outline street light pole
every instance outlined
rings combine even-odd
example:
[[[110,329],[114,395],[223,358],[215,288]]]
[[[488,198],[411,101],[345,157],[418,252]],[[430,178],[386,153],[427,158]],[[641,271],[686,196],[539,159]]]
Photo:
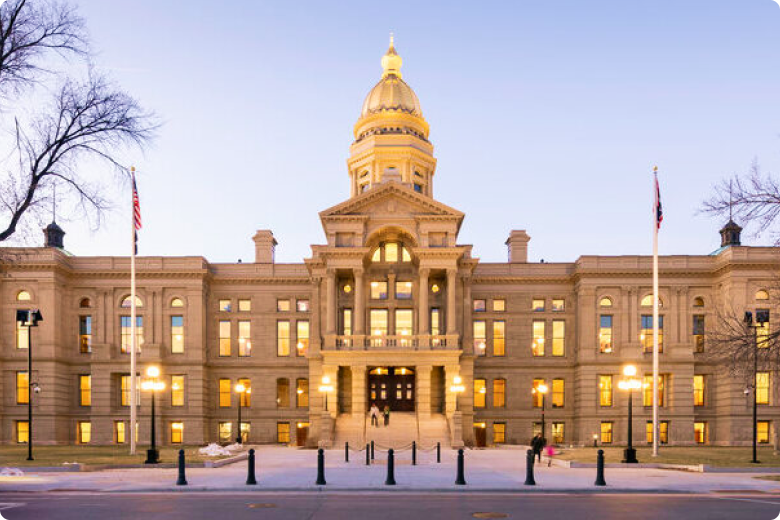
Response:
[[[641,381],[635,377],[637,372],[636,366],[632,365],[628,365],[623,368],[623,374],[626,378],[619,382],[618,387],[622,390],[628,391],[628,423],[627,427],[628,443],[627,449],[624,452],[624,458],[623,463],[638,463],[636,456],[636,451],[633,447],[633,391],[638,388],[641,388]]]
[[[147,375],[150,379],[146,381],[142,384],[142,389],[151,391],[151,435],[150,448],[147,452],[147,458],[144,464],[156,464],[160,462],[159,457],[159,452],[156,448],[155,406],[155,393],[164,389],[165,384],[157,380],[160,374],[159,368],[155,366],[151,366],[147,368]]]
[[[757,335],[758,331],[758,327],[753,327],[754,331],[753,340],[754,338],[754,354],[753,387],[753,401],[752,420],[753,424],[752,445],[752,458],[751,463],[761,463],[757,458],[757,384],[758,352],[758,340]]]
[[[26,325],[28,338],[28,367],[27,376],[28,382],[27,386],[28,394],[28,454],[27,461],[33,461],[33,410],[32,406],[33,400],[33,394],[40,392],[40,388],[38,384],[32,381],[32,346],[31,335],[32,327],[36,327],[40,321],[43,321],[41,311],[37,310],[16,310],[16,321],[22,326]]]

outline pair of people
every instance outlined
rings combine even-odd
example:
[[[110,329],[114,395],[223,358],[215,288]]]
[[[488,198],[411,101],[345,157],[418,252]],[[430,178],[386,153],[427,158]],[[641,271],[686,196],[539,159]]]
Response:
[[[383,417],[383,423],[385,427],[389,426],[390,410],[389,406],[385,406],[383,411],[381,412],[375,402],[370,409],[371,425],[377,428],[378,424],[378,418],[381,413]]]

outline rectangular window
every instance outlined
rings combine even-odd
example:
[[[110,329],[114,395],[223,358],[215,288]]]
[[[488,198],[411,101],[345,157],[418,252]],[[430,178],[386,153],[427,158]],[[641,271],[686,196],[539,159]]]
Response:
[[[219,310],[223,312],[232,312],[232,307],[231,300],[229,299],[220,299],[219,302]]]
[[[565,300],[563,299],[553,299],[552,301],[552,305],[551,307],[553,312],[561,312],[565,310]]]
[[[372,309],[370,312],[370,323],[371,335],[376,336],[384,336],[388,334],[388,311],[385,309]]]
[[[506,442],[506,423],[501,422],[493,423],[493,444],[502,444]]]
[[[171,426],[170,435],[170,440],[171,444],[183,444],[183,434],[184,426],[183,422],[172,422],[170,428]]]
[[[505,395],[506,397],[506,379],[501,378],[493,380],[493,408],[505,408],[506,404]]]
[[[540,386],[545,384],[545,379],[534,379],[532,389],[532,406],[535,408],[541,408],[544,398],[544,394],[537,390]]]
[[[603,407],[611,407],[613,404],[613,375],[599,375],[599,404]]]
[[[705,375],[694,375],[693,378],[694,406],[705,406]]]
[[[387,293],[388,289],[388,285],[386,281],[372,281],[370,284],[370,298],[374,300],[386,300],[388,296]]]
[[[604,421],[606,422],[601,422],[600,427],[600,436],[602,444],[611,444],[613,439],[613,423],[610,421]]]
[[[297,300],[296,305],[297,312],[309,312],[310,308],[310,304],[308,299],[301,299]]]
[[[277,443],[284,444],[290,444],[290,422],[277,422]]]
[[[91,422],[87,421],[77,421],[77,444],[88,444],[91,440]]]
[[[694,422],[694,432],[695,442],[698,444],[707,444],[708,440],[708,430],[706,422]]]
[[[553,444],[563,444],[564,440],[564,422],[553,422],[551,432],[552,430],[552,440]]]
[[[659,444],[668,444],[669,421],[659,421]],[[647,421],[646,426],[646,441],[649,445],[653,443],[653,421]]]
[[[486,322],[483,320],[474,320],[473,323],[474,355],[483,356],[486,354]]]
[[[251,322],[247,320],[238,321],[238,357],[247,357],[251,355]]]
[[[91,353],[92,343],[92,316],[79,316],[79,337],[80,353]]]
[[[768,444],[770,439],[770,429],[771,421],[757,421],[757,442],[763,444]]]
[[[231,321],[219,321],[219,356],[224,357],[231,356]]]
[[[297,379],[296,386],[296,407],[301,408],[308,408],[309,404],[309,386],[308,379],[302,378]]]
[[[486,405],[486,379],[474,379],[474,408],[484,408]]]
[[[486,310],[486,300],[484,299],[477,299],[473,300],[473,311],[476,312],[485,312]]]
[[[130,375],[122,375],[120,378],[120,402],[121,406],[130,406],[131,384]],[[140,405],[141,386],[140,381],[140,377],[137,377],[136,382],[136,406]]]
[[[642,315],[641,319],[640,342],[645,353],[653,353],[653,315]],[[663,316],[659,316],[658,345],[659,353],[663,353]]]
[[[29,404],[30,387],[30,383],[27,371],[20,371],[16,373],[16,404]]]
[[[114,443],[118,444],[122,444],[126,443],[126,423],[123,421],[114,421],[114,430],[113,428],[114,436]]]
[[[290,356],[290,322],[286,320],[277,322],[277,356]]]
[[[553,326],[552,351],[552,355],[560,357],[565,355],[565,321],[561,320],[554,320],[552,324]]]
[[[392,242],[385,244],[384,248],[385,252],[385,262],[392,263],[398,262],[398,244]]]
[[[232,436],[232,422],[219,422],[218,427],[218,435],[220,443],[230,443],[233,441]]]
[[[238,302],[238,311],[241,312],[250,312],[251,310],[251,300],[249,299],[239,299]]]
[[[29,422],[25,420],[19,420],[15,422],[16,438],[16,442],[20,444],[27,444],[29,441]]]
[[[395,314],[395,334],[401,336],[411,336],[413,331],[413,309],[396,309]]]
[[[758,348],[769,348],[770,344],[769,340],[770,332],[770,322],[767,320],[766,322],[761,324],[756,321],[756,339]],[[756,309],[755,315],[756,317],[761,313],[765,313],[768,319],[770,310],[766,309]]]
[[[535,320],[533,322],[533,335],[532,350],[533,356],[544,356],[545,352],[545,321]]]
[[[395,295],[396,299],[401,300],[408,300],[412,298],[412,282],[408,281],[397,281],[395,285]]]
[[[532,311],[535,312],[543,312],[545,309],[545,300],[543,299],[533,299],[532,302]]]
[[[705,324],[705,315],[694,315],[693,318],[692,330],[694,343],[694,351],[698,353],[704,352]]]
[[[231,398],[231,380],[227,378],[220,378],[219,381],[219,408],[230,408],[232,399]]]
[[[121,353],[129,353],[131,349],[131,326],[132,324],[130,316],[120,316],[120,323],[121,345]],[[143,316],[136,316],[136,348],[139,349],[143,346],[144,341],[143,336]]]
[[[653,405],[653,379],[652,375],[645,375],[643,379],[643,406],[649,407]],[[664,374],[660,374],[658,380],[658,407],[664,407],[664,391],[666,375]]]
[[[238,378],[236,381],[237,384],[243,385],[245,391],[237,395],[243,408],[247,408],[251,407],[251,379],[247,378]]]
[[[277,312],[289,312],[291,308],[291,304],[289,299],[278,299],[277,302]]]
[[[251,424],[250,422],[242,421],[241,424],[241,435],[242,443],[246,444],[247,443],[249,442],[249,437],[251,428]]]
[[[343,309],[342,314],[342,327],[343,335],[348,336],[352,335],[352,309]]]
[[[493,312],[505,312],[506,310],[506,300],[504,299],[494,299],[493,302],[493,309],[492,307]]]
[[[613,353],[613,317],[610,315],[602,315],[600,318],[599,341],[601,353]]]
[[[184,406],[185,384],[185,375],[171,375],[171,407],[179,407]]]
[[[171,316],[171,352],[175,354],[184,352],[184,333],[183,316]]]
[[[565,399],[565,388],[564,379],[553,379],[552,384],[552,408],[559,408],[564,407]]]
[[[289,380],[285,378],[277,378],[276,393],[276,398],[277,408],[288,408],[290,405],[290,393]]]
[[[16,349],[28,349],[29,345],[29,327],[26,326],[19,322],[16,322]]]
[[[756,375],[755,385],[756,391],[756,402],[760,405],[768,405],[770,402],[770,376],[769,372],[758,372]]]
[[[80,406],[91,406],[91,375],[79,375],[79,390],[80,398],[79,400]]]
[[[505,356],[505,321],[501,320],[502,321],[497,320],[493,322],[493,355],[498,357]]]
[[[297,341],[296,346],[296,352],[297,356],[306,356],[308,352],[310,336],[309,320],[297,320],[296,325],[296,337]]]
[[[431,308],[430,315],[430,323],[431,333],[433,336],[437,336],[441,334],[441,312],[439,308]]]

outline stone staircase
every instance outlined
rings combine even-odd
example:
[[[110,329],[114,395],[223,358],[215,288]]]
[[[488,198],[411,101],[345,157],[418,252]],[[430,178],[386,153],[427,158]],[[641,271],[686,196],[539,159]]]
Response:
[[[405,447],[415,441],[422,447],[429,448],[440,442],[443,447],[450,447],[450,434],[447,419],[443,414],[434,414],[420,420],[415,412],[393,412],[390,417],[390,424],[387,428],[383,426],[381,416],[378,428],[371,426],[368,415],[354,417],[350,414],[340,414],[336,420],[335,447],[342,447],[346,441],[354,448],[358,448],[373,440],[375,444],[386,449],[390,447],[397,448]]]

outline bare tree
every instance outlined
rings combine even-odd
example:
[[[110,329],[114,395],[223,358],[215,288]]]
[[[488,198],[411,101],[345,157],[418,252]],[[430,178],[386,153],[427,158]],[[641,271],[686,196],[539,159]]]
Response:
[[[115,181],[129,173],[119,157],[130,149],[141,149],[150,141],[155,127],[152,116],[141,108],[137,101],[91,67],[85,28],[82,20],[71,6],[60,0],[8,0],[0,5],[0,109],[8,112],[2,101],[14,100],[12,117],[0,117],[0,157],[0,243],[29,227],[24,224],[35,216],[51,192],[47,188],[53,181],[64,188],[63,198],[74,203],[76,210],[98,223],[103,211],[109,207],[104,173],[91,177],[85,171],[84,165],[102,161],[109,166],[109,177]],[[74,57],[87,73],[80,76],[71,60],[65,70],[56,70],[51,66],[62,56]],[[15,108],[27,105],[35,108],[32,112]]]

